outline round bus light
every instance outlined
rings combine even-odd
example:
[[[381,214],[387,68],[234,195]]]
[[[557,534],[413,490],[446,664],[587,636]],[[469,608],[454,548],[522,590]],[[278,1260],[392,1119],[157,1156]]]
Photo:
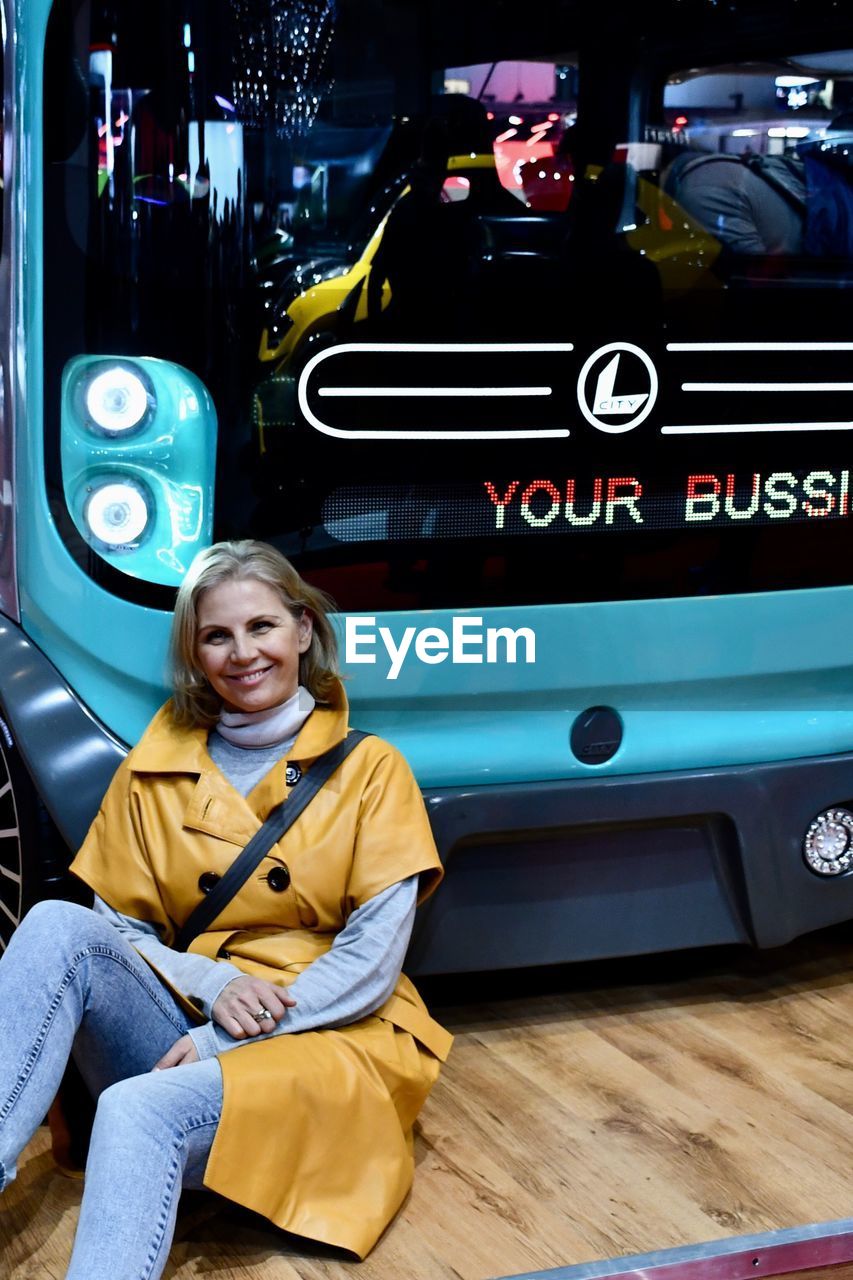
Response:
[[[853,865],[853,813],[846,809],[830,809],[818,815],[808,828],[804,841],[803,852],[806,863],[813,872],[822,876],[837,876],[849,871]]]
[[[96,375],[86,389],[85,396],[86,409],[91,423],[110,435],[119,435],[138,427],[148,416],[151,399],[150,389],[140,376],[129,368],[122,366],[115,366]]]
[[[131,548],[138,544],[149,523],[151,513],[148,499],[141,486],[131,481],[123,479],[106,482],[93,489],[85,504],[84,516],[92,537],[108,548],[114,550]]]

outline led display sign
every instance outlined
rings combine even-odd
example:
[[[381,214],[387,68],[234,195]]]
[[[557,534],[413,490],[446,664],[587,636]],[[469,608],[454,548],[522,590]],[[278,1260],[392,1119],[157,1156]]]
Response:
[[[845,520],[850,517],[850,468],[821,467],[809,470],[768,469],[764,472],[696,472],[662,482],[652,475],[636,474],[528,478],[463,484],[395,485],[351,485],[336,489],[324,503],[323,520],[326,532],[338,541],[410,540],[556,534],[615,533],[641,529],[656,530],[766,525],[808,521]]]
[[[306,423],[337,440],[385,440],[393,453],[379,454],[374,480],[363,470],[326,496],[321,515],[326,534],[342,542],[535,536],[755,526],[848,519],[850,512],[850,460],[844,434],[853,428],[850,401],[853,384],[845,375],[853,344],[846,342],[739,342],[671,343],[655,353],[624,340],[584,348],[581,343],[467,344],[343,344],[315,355],[303,372],[298,392]]]

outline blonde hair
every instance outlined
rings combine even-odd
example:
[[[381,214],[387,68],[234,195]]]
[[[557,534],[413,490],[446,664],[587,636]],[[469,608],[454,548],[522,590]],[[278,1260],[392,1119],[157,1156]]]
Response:
[[[267,584],[278,592],[290,613],[297,619],[307,610],[314,622],[309,649],[299,658],[299,681],[320,704],[329,701],[338,680],[337,638],[328,616],[334,609],[333,602],[322,592],[306,583],[287,559],[270,544],[251,540],[216,543],[198,553],[191,565],[177,595],[170,641],[170,672],[176,721],[183,726],[211,727],[219,717],[221,701],[204,676],[197,659],[198,605],[204,592],[227,581],[253,579]]]

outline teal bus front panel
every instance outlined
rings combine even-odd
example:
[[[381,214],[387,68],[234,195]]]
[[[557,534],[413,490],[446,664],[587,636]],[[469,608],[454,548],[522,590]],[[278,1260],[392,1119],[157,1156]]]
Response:
[[[376,645],[376,664],[344,663],[356,722],[392,739],[408,755],[423,786],[470,785],[651,772],[823,755],[844,751],[853,739],[853,679],[850,672],[851,589],[840,587],[807,591],[665,600],[547,605],[519,608],[455,610],[492,627],[531,628],[536,634],[535,662],[486,664],[447,661],[435,666],[410,656],[392,681],[383,649]],[[22,625],[96,716],[122,741],[133,742],[166,694],[164,668],[169,622],[168,612],[129,603],[91,581],[66,549],[49,508],[44,485],[43,308],[43,164],[41,111],[47,0],[18,3],[15,235],[22,349],[18,352],[17,524]],[[578,714],[595,705],[613,706],[624,721],[623,744],[610,761],[595,766],[579,762],[568,747],[571,727]],[[453,610],[375,615],[376,627],[386,626],[398,640],[406,626],[452,628]]]

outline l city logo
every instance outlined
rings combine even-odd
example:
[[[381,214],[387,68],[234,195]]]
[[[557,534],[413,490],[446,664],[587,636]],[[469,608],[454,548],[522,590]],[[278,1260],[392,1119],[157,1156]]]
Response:
[[[578,405],[585,419],[595,428],[608,434],[620,434],[632,430],[649,416],[657,399],[659,383],[655,367],[647,353],[635,345],[624,342],[614,342],[598,348],[585,362],[578,377],[577,388]]]

